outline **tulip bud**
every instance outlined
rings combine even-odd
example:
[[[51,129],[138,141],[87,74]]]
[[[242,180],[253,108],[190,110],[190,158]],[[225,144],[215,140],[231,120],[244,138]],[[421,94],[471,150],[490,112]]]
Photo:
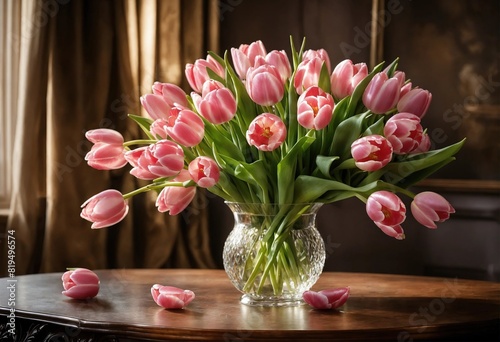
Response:
[[[215,73],[219,76],[223,78],[224,76],[224,69],[212,56],[208,55],[206,60],[200,59],[196,60],[194,64],[188,63],[185,69],[185,73],[189,84],[194,91],[201,93],[203,85],[206,81],[210,79],[210,76],[208,75],[207,68],[211,69]]]
[[[426,227],[434,229],[438,227],[434,222],[443,222],[449,219],[451,213],[455,213],[455,210],[447,200],[439,194],[432,192],[424,192],[417,194],[411,204],[411,211],[415,219],[420,223]]]
[[[107,129],[101,128],[102,129],[97,129],[86,131],[85,135],[88,140],[93,143],[103,143],[113,145],[123,145],[124,141],[123,136],[117,131],[111,129]]]
[[[196,105],[199,112],[206,120],[213,124],[221,124],[230,121],[236,113],[237,108],[237,104],[233,94],[229,89],[225,88],[216,89],[206,94]]]
[[[184,107],[188,107],[188,103],[187,99],[186,94],[180,87],[174,84],[169,83],[165,83],[155,82],[152,87],[153,91],[153,94],[161,95],[169,107],[180,106]]]
[[[93,229],[108,227],[113,225],[119,222],[127,215],[129,208],[122,195],[119,191],[110,189],[99,193],[93,196],[83,203],[81,207],[82,209],[80,216],[85,219],[93,223],[91,227]]]
[[[99,284],[100,282],[98,277],[93,271],[83,268],[75,268],[77,269],[70,270],[66,272],[62,275],[62,281],[64,289],[62,293],[64,295],[74,299],[89,299],[94,297],[98,294],[99,290]]]
[[[166,129],[169,136],[178,143],[187,147],[192,147],[198,145],[202,140],[204,136],[204,124],[202,119],[197,114],[190,110],[179,107],[173,107],[170,111]]]
[[[262,41],[258,40],[259,41],[254,42],[249,45],[245,44],[241,44],[239,48],[231,48],[231,54],[233,62],[234,67],[236,72],[241,79],[245,79],[247,74],[248,69],[255,66],[255,59],[259,56],[265,57],[266,53],[266,50]]]
[[[389,78],[385,72],[380,72],[375,75],[369,83],[363,94],[362,100],[364,105],[371,111],[376,114],[383,114],[392,109],[394,109],[398,101],[402,85],[404,81],[399,77],[395,77]],[[401,73],[397,75],[402,75]]]
[[[368,75],[368,69],[366,64],[364,63],[353,64],[352,61],[347,59],[338,64],[335,68],[330,78],[331,82],[331,90],[336,99],[341,99],[352,94],[357,85]]]
[[[281,50],[281,51],[274,50],[265,56],[265,62],[270,65],[273,65],[278,71],[281,77],[281,80],[284,84],[288,80],[291,75],[291,66],[287,55],[285,51]]]
[[[170,107],[161,95],[151,94],[147,94],[139,98],[142,105],[153,120],[161,119],[165,119],[167,118]]]
[[[96,129],[85,132],[88,140],[94,143],[90,151],[86,154],[85,159],[87,161],[89,166],[99,170],[111,170],[118,169],[126,165],[127,162],[124,156],[125,150],[123,145],[124,141],[123,137],[119,132],[109,129]]]
[[[329,74],[331,71],[331,65],[329,56],[326,50],[325,49],[321,49],[315,50],[310,49],[303,52],[302,61],[306,61],[318,58],[324,63],[325,63]]]
[[[310,87],[319,85],[319,82],[322,66],[324,62],[321,58],[315,56],[315,58],[304,60],[298,65],[295,75],[294,80],[294,86],[298,95],[302,94],[304,90]]]
[[[408,112],[413,114],[421,118],[425,115],[429,107],[432,98],[432,94],[429,91],[417,88],[411,90],[403,96],[400,99],[397,105],[398,112]]]
[[[298,101],[297,120],[299,124],[308,129],[320,130],[326,127],[330,122],[333,115],[334,103],[333,97],[329,94],[325,92],[320,88],[315,86],[309,88],[299,97]]]
[[[281,101],[284,95],[285,89],[278,70],[274,66],[268,65],[262,65],[255,68],[252,67],[248,69],[245,86],[250,98],[256,103],[262,106],[271,106]]]

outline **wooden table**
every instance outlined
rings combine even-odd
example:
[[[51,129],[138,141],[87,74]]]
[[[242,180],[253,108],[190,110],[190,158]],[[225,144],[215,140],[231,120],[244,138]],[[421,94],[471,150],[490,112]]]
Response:
[[[61,273],[29,275],[0,279],[0,341],[15,340],[6,324],[13,319],[16,324],[16,341],[119,341],[174,340],[197,341],[201,340],[220,341],[356,341],[469,340],[473,341],[484,340],[498,341],[500,334],[500,284],[468,280],[357,273],[324,273],[313,289],[350,286],[352,295],[340,311],[319,311],[307,306],[276,308],[249,307],[239,303],[240,295],[222,270],[200,270],[159,269],[155,270],[110,270],[96,271],[101,280],[101,290],[96,298],[85,301],[72,300],[62,295]],[[180,310],[165,310],[157,306],[152,299],[149,288],[156,283],[194,290],[196,297],[187,308]],[[14,318],[9,316],[9,299],[15,301]]]

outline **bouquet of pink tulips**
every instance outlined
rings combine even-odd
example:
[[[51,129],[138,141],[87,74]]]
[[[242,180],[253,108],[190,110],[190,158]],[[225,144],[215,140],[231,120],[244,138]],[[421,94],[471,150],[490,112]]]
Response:
[[[355,196],[365,202],[367,214],[385,234],[398,239],[404,238],[402,224],[406,216],[406,208],[397,193],[413,198],[411,211],[415,219],[426,227],[436,228],[435,222],[445,221],[455,209],[437,193],[425,192],[414,195],[408,187],[427,177],[451,161],[462,146],[463,141],[438,150],[430,150],[431,142],[421,123],[432,99],[429,91],[413,86],[402,71],[397,70],[397,60],[386,66],[382,63],[369,72],[367,64],[345,60],[332,69],[326,50],[305,50],[303,43],[298,52],[291,43],[291,60],[284,51],[267,51],[261,41],[231,49],[222,57],[212,52],[206,57],[186,66],[185,72],[192,90],[188,95],[175,84],[154,83],[152,94],[141,96],[141,102],[150,117],[130,116],[144,129],[145,139],[125,142],[118,132],[106,129],[90,130],[86,136],[94,145],[86,157],[90,166],[104,170],[117,169],[129,164],[132,176],[152,182],[126,195],[111,189],[89,198],[83,205],[81,216],[93,223],[92,228],[107,227],[120,221],[128,213],[127,199],[138,193],[152,190],[158,193],[156,204],[159,211],[176,215],[187,207],[195,195],[197,187],[202,187],[230,202],[290,204],[330,203]],[[275,234],[269,234],[263,264],[267,271],[277,264],[274,259],[282,241],[278,235],[287,233],[288,228],[274,222]]]

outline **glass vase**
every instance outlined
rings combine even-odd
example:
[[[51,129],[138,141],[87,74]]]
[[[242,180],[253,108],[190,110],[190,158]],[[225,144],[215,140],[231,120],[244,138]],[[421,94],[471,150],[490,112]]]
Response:
[[[225,243],[223,251],[223,262],[226,273],[235,287],[242,292],[241,303],[248,305],[263,306],[294,306],[302,304],[302,294],[316,282],[322,272],[325,261],[325,249],[324,242],[316,227],[316,215],[322,203],[284,205],[264,204],[253,204],[225,202],[234,214],[234,226]]]

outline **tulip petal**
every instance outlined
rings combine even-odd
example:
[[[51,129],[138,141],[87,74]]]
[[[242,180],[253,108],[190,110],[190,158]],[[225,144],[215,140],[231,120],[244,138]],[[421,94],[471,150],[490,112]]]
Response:
[[[303,298],[305,302],[317,309],[330,309],[332,306],[328,303],[328,299],[325,295],[318,292],[312,291],[305,291],[303,294]]]
[[[71,298],[78,299],[86,299],[95,297],[98,294],[99,290],[99,285],[93,284],[83,284],[75,286],[74,286],[62,292],[62,294]]]

